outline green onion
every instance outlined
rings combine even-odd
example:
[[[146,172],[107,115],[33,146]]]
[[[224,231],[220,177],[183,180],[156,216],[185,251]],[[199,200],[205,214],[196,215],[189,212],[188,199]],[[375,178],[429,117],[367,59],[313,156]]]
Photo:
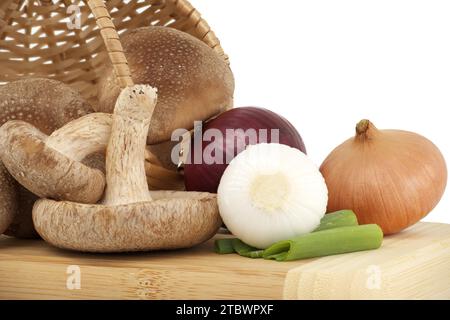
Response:
[[[246,244],[240,240],[235,238],[221,239],[215,241],[215,251],[220,254],[227,254],[236,253],[242,256],[255,259],[262,258],[280,261],[289,261],[331,255],[379,248],[382,242],[383,236],[381,229],[376,225],[372,225],[358,226],[357,218],[354,212],[350,210],[344,210],[328,214],[322,219],[319,227],[312,233],[297,237],[293,239],[279,242],[264,250],[259,250]]]
[[[237,253],[244,257],[256,259],[263,258],[263,254],[264,250],[259,250],[247,245],[240,240],[235,238],[231,238],[227,239],[219,239],[215,241],[215,252],[219,254],[226,254]]]
[[[232,244],[234,251],[240,255],[244,254],[245,253],[257,250],[257,249],[250,246],[238,239],[232,239]]]
[[[215,246],[215,252],[219,254],[230,254],[235,253],[235,250],[233,249],[232,240],[234,239],[218,239],[220,240],[216,240],[215,243],[214,248]]]
[[[260,259],[263,258],[264,250],[254,250],[256,251],[251,251],[247,253],[241,255],[248,258],[256,259]]]
[[[343,210],[339,211],[325,215],[322,219],[320,225],[314,232],[322,231],[335,228],[349,226],[357,226],[358,222],[357,218],[355,214],[352,210]]]
[[[280,252],[282,253],[275,254],[265,257],[264,256],[264,252],[263,254],[263,258],[267,260],[286,261],[287,252]]]
[[[240,240],[238,239],[233,239],[232,242],[233,248],[235,252],[244,257],[251,258],[255,259],[264,257],[263,256],[264,250],[259,250],[246,244]]]
[[[275,244],[264,251],[263,257],[266,259],[273,259],[279,261],[289,261],[340,254],[366,250],[377,249],[381,246],[383,238],[383,233],[381,229],[378,225],[365,225],[361,226],[351,226],[332,229],[316,232],[297,237],[291,240],[282,241]]]

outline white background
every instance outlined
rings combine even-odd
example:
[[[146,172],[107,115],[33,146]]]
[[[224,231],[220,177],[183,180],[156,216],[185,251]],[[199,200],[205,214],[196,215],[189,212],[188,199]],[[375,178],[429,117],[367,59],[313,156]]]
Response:
[[[236,106],[258,106],[268,108],[285,116],[296,126],[305,141],[310,156],[319,165],[333,148],[354,134],[355,124],[363,118],[370,118],[379,128],[400,129],[417,132],[429,138],[439,146],[446,159],[450,162],[450,121],[447,116],[450,104],[450,1],[350,0],[307,1],[293,0],[191,0],[219,37],[225,50],[230,57],[237,84],[235,98]],[[425,220],[450,223],[450,196],[448,190],[438,207]]]

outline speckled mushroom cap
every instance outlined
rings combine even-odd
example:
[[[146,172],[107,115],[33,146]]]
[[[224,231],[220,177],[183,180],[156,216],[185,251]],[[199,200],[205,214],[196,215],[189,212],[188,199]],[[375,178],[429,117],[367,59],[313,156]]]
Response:
[[[59,81],[41,78],[32,78],[13,82],[0,86],[0,126],[10,120],[21,120],[26,121],[34,125],[44,133],[49,134],[63,125],[68,122],[93,111],[90,105],[83,99],[79,93]],[[34,202],[36,196],[26,190],[19,188],[21,190],[18,197],[15,217],[10,227],[6,232],[7,235],[28,238],[36,235],[32,225],[30,202]],[[0,183],[0,190],[6,190],[5,182],[13,179],[3,179]],[[3,175],[8,174],[2,165]]]
[[[226,62],[213,50],[201,41],[188,34],[172,28],[164,27],[144,27],[132,31],[121,38],[134,82],[145,84],[158,88],[158,102],[152,119],[147,144],[154,144],[169,140],[173,131],[179,128],[192,129],[196,120],[206,120],[232,107],[234,88],[234,79],[231,70]],[[112,68],[108,68],[99,85],[99,104],[96,111],[112,113],[120,90],[116,82]]]
[[[201,243],[209,239],[217,232],[222,222],[218,213],[216,195],[205,193],[196,193],[165,191],[151,192],[154,201],[115,206],[93,205],[85,205],[68,202],[59,202],[43,199],[36,202],[33,211],[33,219],[36,229],[44,240],[59,248],[88,252],[99,252],[103,253],[116,252],[148,251],[153,250],[188,248]]]
[[[3,163],[8,169],[11,175],[23,186],[40,197],[45,198],[63,199],[83,203],[96,203],[102,197],[105,185],[105,177],[101,171],[87,166],[62,154],[45,143],[48,137],[39,130],[27,122],[17,120],[8,122],[0,128],[0,147],[3,151],[2,156]]]
[[[82,98],[80,94],[61,82],[54,80],[42,78],[32,78],[12,82],[0,87],[0,125],[10,120],[22,120],[30,123],[46,134],[48,134],[61,127],[68,122],[92,112],[91,106]]]

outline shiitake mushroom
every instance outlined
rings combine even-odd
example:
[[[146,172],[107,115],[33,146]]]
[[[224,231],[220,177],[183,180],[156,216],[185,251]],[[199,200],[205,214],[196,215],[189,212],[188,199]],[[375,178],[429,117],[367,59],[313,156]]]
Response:
[[[158,101],[149,131],[147,143],[154,144],[170,140],[173,131],[180,128],[189,130],[193,128],[195,122],[210,119],[233,106],[234,78],[228,63],[212,49],[198,39],[184,32],[172,28],[151,26],[135,29],[124,35],[120,38],[129,65],[134,83],[148,84],[158,89]],[[112,68],[107,68],[99,83],[99,104],[95,107],[98,112],[112,113],[120,90]]]

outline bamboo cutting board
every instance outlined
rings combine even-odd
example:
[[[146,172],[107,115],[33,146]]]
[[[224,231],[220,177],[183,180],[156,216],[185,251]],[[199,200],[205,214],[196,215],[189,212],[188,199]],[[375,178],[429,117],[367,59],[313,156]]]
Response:
[[[236,255],[219,256],[213,253],[212,241],[193,249],[173,252],[139,254],[101,255],[72,253],[53,248],[41,241],[23,241],[0,236],[0,299],[294,299],[450,299],[450,225],[422,223],[400,234],[385,239],[382,249],[378,250],[286,263],[242,258]]]

